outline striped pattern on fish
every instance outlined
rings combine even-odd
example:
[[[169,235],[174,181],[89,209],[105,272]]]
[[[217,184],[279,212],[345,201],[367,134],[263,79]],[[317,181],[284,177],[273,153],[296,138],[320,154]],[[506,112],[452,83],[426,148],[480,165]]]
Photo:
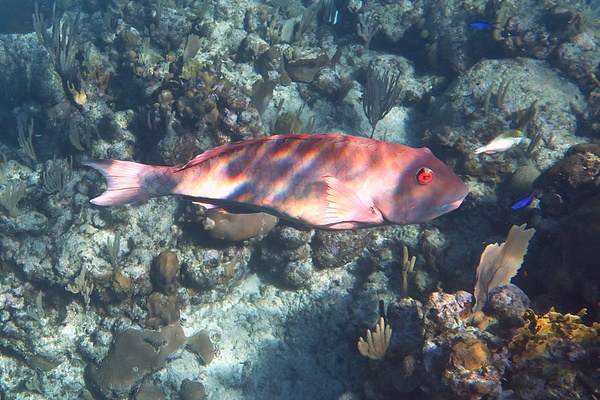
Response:
[[[154,166],[125,161],[91,159],[83,163],[100,171],[107,179],[108,188],[102,195],[92,200],[93,204],[105,206],[126,204],[164,195],[179,195],[210,208],[219,207],[250,211],[264,211],[286,219],[301,222],[311,227],[327,229],[345,229],[392,224],[420,223],[434,218],[458,207],[468,192],[467,186],[445,165],[426,148],[418,149],[372,139],[330,134],[313,135],[281,135],[227,144],[207,151],[181,166],[169,167]]]

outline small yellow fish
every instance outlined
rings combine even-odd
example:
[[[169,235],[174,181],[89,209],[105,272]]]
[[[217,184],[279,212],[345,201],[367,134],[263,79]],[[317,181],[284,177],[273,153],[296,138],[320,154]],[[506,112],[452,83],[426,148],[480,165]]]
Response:
[[[519,130],[509,130],[499,135],[482,147],[480,147],[475,150],[475,154],[484,153],[488,154],[492,154],[505,151],[512,147],[512,146],[517,145],[521,142],[524,137],[524,133]]]

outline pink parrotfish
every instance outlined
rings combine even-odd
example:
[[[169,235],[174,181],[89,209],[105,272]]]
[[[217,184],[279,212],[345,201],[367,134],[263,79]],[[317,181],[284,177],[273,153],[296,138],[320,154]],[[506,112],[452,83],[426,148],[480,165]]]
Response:
[[[220,208],[237,212],[265,212],[315,228],[336,230],[377,226],[389,224],[411,224],[425,222],[458,208],[468,193],[468,186],[426,148],[414,148],[378,140],[333,134],[273,136],[226,144],[207,151],[181,166],[155,166],[126,161],[90,159],[83,163],[96,169],[106,177],[108,188],[90,202],[99,206],[122,205],[167,195],[179,195],[207,208]]]

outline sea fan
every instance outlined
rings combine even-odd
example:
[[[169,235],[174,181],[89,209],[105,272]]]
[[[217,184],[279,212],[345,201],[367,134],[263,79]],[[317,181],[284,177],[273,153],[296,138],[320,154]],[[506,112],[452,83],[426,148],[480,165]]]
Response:
[[[486,247],[481,256],[477,271],[476,285],[474,290],[475,300],[474,312],[480,311],[483,307],[487,299],[487,295],[493,288],[509,284],[511,279],[517,272],[521,266],[524,257],[527,252],[529,241],[535,232],[535,229],[525,229],[525,225],[511,227],[505,243],[499,244],[491,244]]]

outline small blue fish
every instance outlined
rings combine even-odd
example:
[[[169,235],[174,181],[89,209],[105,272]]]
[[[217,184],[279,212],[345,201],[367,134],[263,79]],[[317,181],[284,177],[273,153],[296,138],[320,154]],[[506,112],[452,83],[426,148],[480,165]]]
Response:
[[[511,206],[511,210],[516,210],[521,209],[527,206],[535,199],[535,195],[534,194],[530,194],[530,195],[521,197]]]
[[[493,29],[496,27],[497,23],[491,23],[487,21],[483,20],[477,20],[470,23],[469,24],[472,28],[480,30],[485,29]]]

